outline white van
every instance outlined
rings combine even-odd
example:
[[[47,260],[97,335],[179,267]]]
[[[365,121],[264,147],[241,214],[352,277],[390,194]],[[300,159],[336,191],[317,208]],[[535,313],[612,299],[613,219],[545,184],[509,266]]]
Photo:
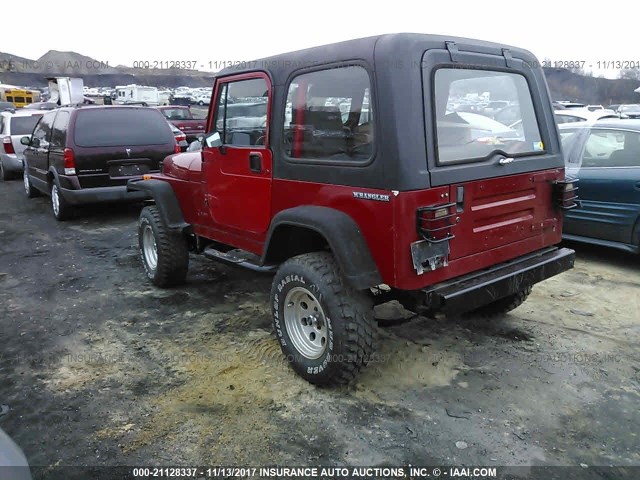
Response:
[[[114,102],[116,104],[145,104],[149,106],[157,106],[160,104],[158,90],[156,87],[143,86],[132,84],[125,86],[116,86]]]

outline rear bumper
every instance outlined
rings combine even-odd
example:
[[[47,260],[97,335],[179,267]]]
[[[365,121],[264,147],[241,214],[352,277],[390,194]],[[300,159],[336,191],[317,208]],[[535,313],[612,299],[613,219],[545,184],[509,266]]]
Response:
[[[137,191],[128,191],[126,185],[121,186],[89,188],[78,190],[73,190],[61,188],[60,191],[61,196],[68,202],[73,205],[97,203],[122,202],[133,201],[141,201],[148,198],[145,192]]]
[[[2,165],[4,169],[8,172],[23,172],[23,165],[22,156],[15,154],[0,154],[0,161],[2,161]]]
[[[551,247],[535,252],[492,267],[488,269],[473,273],[431,286],[422,290],[421,304],[430,310],[451,313],[460,313],[473,310],[499,299],[518,292],[529,286],[573,268],[575,253],[572,249]]]

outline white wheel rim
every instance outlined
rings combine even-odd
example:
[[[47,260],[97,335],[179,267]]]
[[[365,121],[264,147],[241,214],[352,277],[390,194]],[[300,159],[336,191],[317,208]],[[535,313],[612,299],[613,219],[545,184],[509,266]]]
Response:
[[[144,227],[142,238],[143,248],[143,253],[147,264],[150,269],[155,270],[158,262],[157,247],[152,227],[149,224]]]
[[[60,201],[57,186],[53,185],[51,194],[52,206],[54,214],[57,216],[59,215],[60,205]]]
[[[314,360],[322,356],[328,347],[328,329],[325,315],[319,301],[310,291],[302,287],[294,287],[285,297],[284,315],[285,327],[293,345],[299,353],[308,359]]]

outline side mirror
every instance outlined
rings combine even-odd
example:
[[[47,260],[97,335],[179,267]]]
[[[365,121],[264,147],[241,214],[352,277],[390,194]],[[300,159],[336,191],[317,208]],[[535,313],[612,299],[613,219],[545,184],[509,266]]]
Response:
[[[22,138],[21,136],[20,143],[23,145],[28,146],[30,143],[30,137],[28,136],[23,136]],[[33,139],[36,140],[38,139]]]
[[[216,147],[220,147],[223,145],[222,142],[220,135],[218,132],[213,132],[204,138],[207,147],[212,148]]]

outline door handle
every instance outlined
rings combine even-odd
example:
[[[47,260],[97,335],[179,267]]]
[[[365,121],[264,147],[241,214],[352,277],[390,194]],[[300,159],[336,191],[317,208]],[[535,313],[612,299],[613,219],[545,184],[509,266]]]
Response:
[[[249,155],[249,168],[251,172],[257,173],[261,173],[262,171],[262,154],[258,152],[251,152]]]

